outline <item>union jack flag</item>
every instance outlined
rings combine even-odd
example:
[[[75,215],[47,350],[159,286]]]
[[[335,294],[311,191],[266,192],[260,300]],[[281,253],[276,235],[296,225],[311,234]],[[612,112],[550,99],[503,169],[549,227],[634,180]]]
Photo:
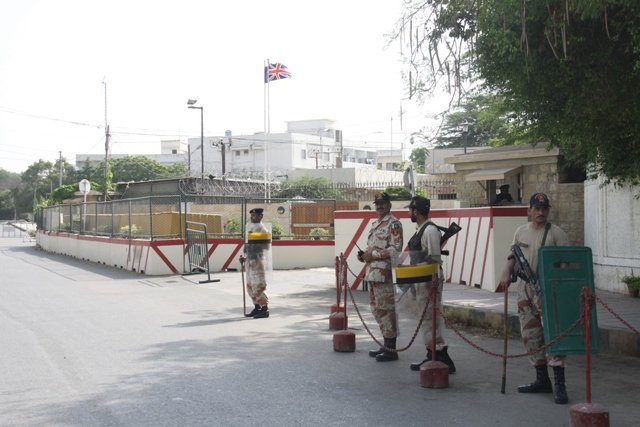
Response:
[[[286,66],[280,63],[270,63],[264,67],[264,83],[267,83],[271,81],[283,79],[292,77],[291,74]]]

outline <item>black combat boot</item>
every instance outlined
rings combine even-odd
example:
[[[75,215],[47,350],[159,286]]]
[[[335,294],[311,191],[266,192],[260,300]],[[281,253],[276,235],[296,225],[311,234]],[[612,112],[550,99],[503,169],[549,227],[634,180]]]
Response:
[[[391,361],[395,361],[399,359],[397,351],[390,351],[384,350],[383,353],[376,355],[376,361],[381,362]],[[391,349],[395,350],[396,346],[396,338],[384,338],[384,344],[387,349]]]
[[[410,369],[413,371],[419,371],[422,365],[427,362],[432,360],[432,353],[430,349],[428,349],[427,352],[426,358],[420,362],[417,362],[410,364]]]
[[[531,383],[526,385],[522,385],[518,387],[518,392],[523,393],[552,393],[552,385],[548,373],[546,364],[534,367],[536,368],[536,380]]]
[[[245,317],[252,317],[256,315],[259,311],[260,309],[260,305],[256,304],[253,305],[255,306],[254,308],[250,313],[246,314],[245,313]]]
[[[381,347],[377,350],[370,350],[368,354],[369,354],[369,356],[374,358],[378,355],[384,353],[384,349],[385,348]]]
[[[554,389],[554,400],[556,404],[564,404],[568,403],[568,396],[566,390],[565,381],[565,377],[564,368],[555,366],[553,367],[554,373],[554,378],[555,382]]]
[[[448,346],[442,346],[444,347],[440,350],[436,350],[436,360],[446,364],[448,367],[448,374],[452,374],[456,372],[456,369],[455,365],[453,361],[448,354]]]
[[[266,305],[262,306],[261,306],[257,313],[253,316],[254,319],[263,318],[267,318],[269,317],[269,313],[268,306]]]

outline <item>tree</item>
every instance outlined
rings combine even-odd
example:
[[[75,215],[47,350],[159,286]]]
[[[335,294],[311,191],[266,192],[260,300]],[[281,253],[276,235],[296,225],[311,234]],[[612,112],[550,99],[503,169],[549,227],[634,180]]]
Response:
[[[333,190],[331,181],[322,177],[313,178],[305,176],[286,181],[282,184],[280,190],[273,193],[274,198],[288,198],[301,197],[307,199],[330,199],[336,197],[336,192]]]
[[[20,182],[20,174],[14,173],[0,168],[0,191],[11,189],[16,187]]]
[[[184,164],[178,164],[167,167],[148,157],[144,156],[127,156],[119,158],[110,159],[112,173],[114,182],[143,181],[165,178],[184,176],[186,170]]]
[[[640,90],[640,3],[635,0],[550,0],[543,2],[515,0],[432,0],[427,2],[409,1],[394,37],[403,38],[409,49],[406,58],[409,70],[406,75],[411,96],[423,98],[440,86],[450,90],[453,98],[462,99],[474,85],[504,98],[505,108],[513,113],[514,122],[519,124],[522,139],[547,142],[560,148],[567,159],[583,166],[590,166],[592,175],[603,175],[621,185],[640,185]]]
[[[436,145],[443,147],[468,147],[499,146],[531,142],[526,133],[528,128],[523,125],[512,111],[503,96],[479,93],[466,98],[456,110],[445,115],[445,119],[439,135],[435,139]],[[468,132],[464,141],[463,127],[467,123]]]
[[[414,167],[415,173],[426,173],[426,163],[429,153],[427,149],[423,147],[421,147],[412,150],[409,158]]]

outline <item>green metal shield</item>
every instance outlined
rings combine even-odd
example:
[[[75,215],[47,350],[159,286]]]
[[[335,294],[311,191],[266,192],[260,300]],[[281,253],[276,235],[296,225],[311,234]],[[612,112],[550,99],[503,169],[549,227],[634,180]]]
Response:
[[[539,248],[538,267],[539,283],[541,288],[542,316],[545,342],[549,343],[561,335],[574,324],[584,310],[582,299],[582,288],[587,287],[593,294],[594,290],[592,256],[591,249],[587,247],[552,246]],[[585,354],[584,326],[580,323],[567,335],[558,342],[551,346],[548,353],[553,354]],[[596,353],[598,349],[598,330],[595,303],[590,308],[590,343],[591,353]]]

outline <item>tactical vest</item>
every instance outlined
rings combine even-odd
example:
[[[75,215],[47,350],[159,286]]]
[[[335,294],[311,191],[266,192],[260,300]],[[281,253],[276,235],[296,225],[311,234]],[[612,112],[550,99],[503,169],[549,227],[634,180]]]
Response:
[[[408,244],[410,260],[410,264],[413,265],[426,262],[427,257],[429,254],[423,251],[421,244],[421,239],[426,229],[430,225],[436,226],[432,221],[427,221],[426,224],[409,240]]]

